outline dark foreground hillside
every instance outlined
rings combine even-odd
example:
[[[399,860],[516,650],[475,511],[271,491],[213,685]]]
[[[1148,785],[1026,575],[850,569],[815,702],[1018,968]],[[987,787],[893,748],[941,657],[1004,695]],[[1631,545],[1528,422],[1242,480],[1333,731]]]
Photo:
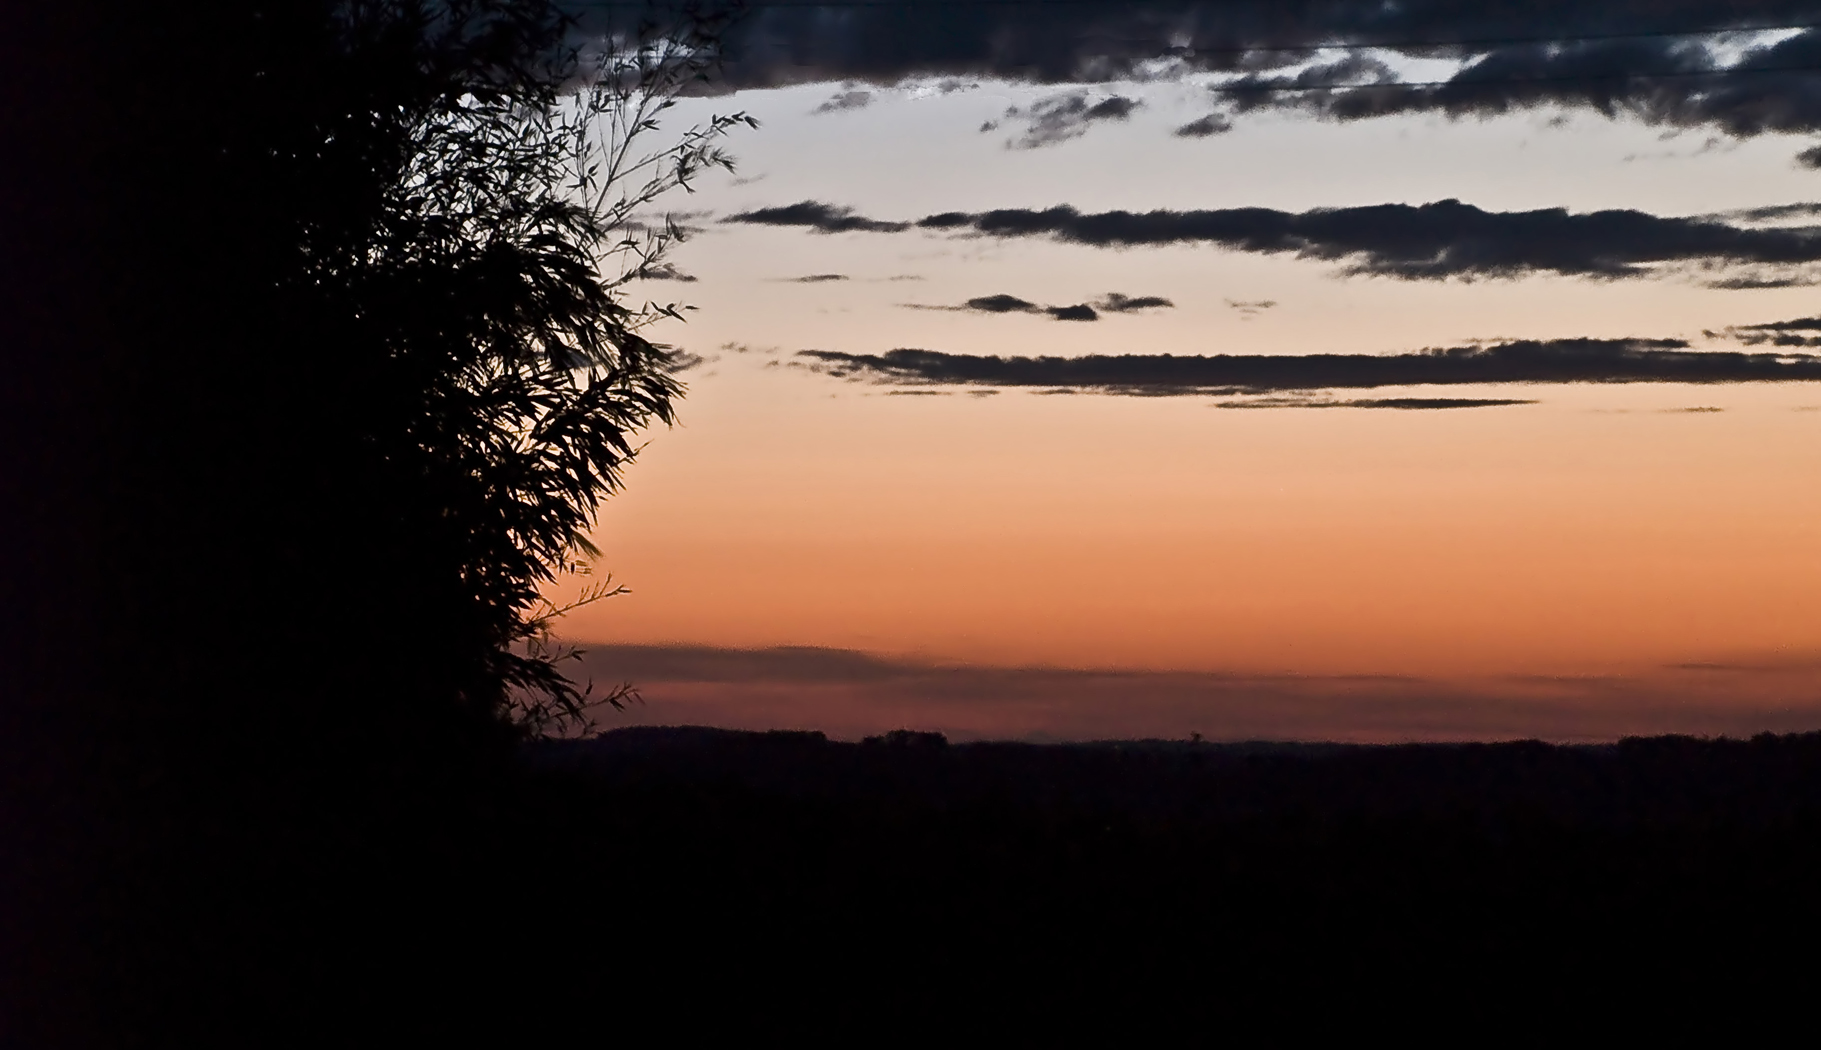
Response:
[[[1787,1013],[1811,998],[1821,865],[1821,733],[1727,742],[1657,737],[1598,747],[1237,745],[1161,742],[1082,745],[952,744],[916,734],[839,744],[813,734],[629,728],[592,741],[538,744],[494,772],[348,788],[323,764],[314,784],[234,773],[237,794],[209,807],[137,812],[108,865],[74,866],[85,925],[66,939],[40,938],[13,993],[54,1027],[81,1029],[84,1040],[23,1039],[12,1045],[206,1046],[600,1045],[608,1036],[725,1026],[874,1032],[996,1016],[1020,1025],[1273,1025],[1288,1031],[1379,1016],[1405,1024],[1473,1010],[1493,1034],[1599,1011],[1635,1023]],[[251,752],[248,769],[278,768]]]
[[[636,729],[535,749],[542,823],[524,860],[584,906],[551,909],[545,930],[575,948],[563,965],[599,974],[582,987],[716,988],[770,1002],[817,999],[830,1008],[867,1002],[926,1012],[970,1004],[1063,1017],[1089,1010],[1243,1011],[1270,1002],[1324,1009],[1424,1009],[1477,1004],[1530,1016],[1579,1004],[1612,1009],[1773,1002],[1812,978],[1821,852],[1821,734],[1723,742],[1661,737],[1588,748],[1538,744],[1364,747],[1147,742],[1069,746],[954,744],[911,733],[849,745],[806,734],[748,734],[695,729]]]

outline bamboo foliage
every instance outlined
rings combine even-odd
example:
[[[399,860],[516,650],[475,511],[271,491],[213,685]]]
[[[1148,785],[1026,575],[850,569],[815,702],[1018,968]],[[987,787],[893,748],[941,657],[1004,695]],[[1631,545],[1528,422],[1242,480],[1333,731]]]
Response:
[[[462,677],[462,699],[534,733],[574,730],[599,703],[618,707],[637,695],[627,685],[598,696],[563,675],[559,662],[576,654],[553,643],[551,625],[564,611],[543,599],[545,587],[600,555],[588,537],[602,501],[619,490],[643,430],[675,420],[680,355],[647,335],[653,322],[684,316],[678,303],[628,303],[631,284],[660,266],[684,232],[672,219],[642,220],[658,200],[709,170],[734,168],[720,141],[732,128],[757,124],[742,113],[717,116],[660,146],[661,117],[713,72],[724,17],[696,7],[647,12],[634,22],[586,37],[547,0],[389,0],[346,5],[344,20],[351,55],[374,54],[405,70],[399,87],[339,127],[318,129],[326,148],[355,148],[387,173],[357,224],[340,215],[305,231],[300,281],[341,304],[340,330],[359,351],[372,450],[410,497],[401,502],[405,524],[447,564],[472,660]],[[609,582],[585,592],[580,605],[622,593]]]

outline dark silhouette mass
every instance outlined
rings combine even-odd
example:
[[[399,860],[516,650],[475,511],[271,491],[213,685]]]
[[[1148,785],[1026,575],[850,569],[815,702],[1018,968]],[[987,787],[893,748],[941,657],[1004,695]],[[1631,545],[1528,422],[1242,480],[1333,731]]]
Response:
[[[1814,931],[1821,746],[1815,734],[1722,741],[1667,736],[1576,748],[1526,742],[1388,747],[1155,740],[1043,746],[1004,742],[955,743],[907,730],[844,744],[808,732],[742,733],[686,727],[618,730],[592,742],[550,742],[533,753],[538,767],[570,783],[559,816],[595,833],[551,839],[565,869],[611,879],[622,845],[638,842],[653,880],[638,912],[581,917],[562,957],[604,983],[628,978],[588,952],[597,939],[633,937],[714,984],[773,998],[809,982],[836,1013],[1024,1017],[1035,1027],[1103,1022],[1127,1030],[1176,1025],[1182,1004],[1237,1026],[1315,1006],[1357,1018],[1406,1015],[1416,1002],[1550,1027],[1609,1010],[1615,995],[1656,1019],[1768,1000],[1797,1004],[1806,969],[1782,961]],[[804,962],[781,969],[767,964],[781,954]]]
[[[523,736],[625,696],[569,682],[547,640],[539,585],[587,557],[593,510],[616,489],[640,428],[672,419],[677,360],[640,330],[675,307],[629,308],[621,283],[660,276],[672,230],[629,231],[629,210],[727,160],[715,140],[737,117],[691,131],[626,183],[607,179],[625,136],[604,141],[596,117],[648,120],[654,107],[708,70],[719,17],[706,10],[626,22],[615,49],[578,52],[572,19],[547,0],[261,0],[29,17],[10,37],[7,134],[5,436],[8,646],[0,759],[7,806],[4,1023],[46,1027],[0,1038],[7,1045],[262,1045],[253,1028],[292,1018],[286,1039],[325,1035],[366,1010],[411,1012],[437,983],[484,982],[485,963],[454,942],[447,916],[490,892],[473,813]],[[480,909],[471,935],[502,916]]]

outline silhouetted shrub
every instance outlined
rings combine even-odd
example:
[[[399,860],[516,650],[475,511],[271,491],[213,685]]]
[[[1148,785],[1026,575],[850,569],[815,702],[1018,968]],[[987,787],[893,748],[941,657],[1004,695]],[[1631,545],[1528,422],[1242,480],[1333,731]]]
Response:
[[[924,732],[899,729],[890,731],[880,736],[867,737],[863,742],[867,745],[875,745],[898,749],[939,750],[946,747],[948,742],[945,736],[938,732]]]

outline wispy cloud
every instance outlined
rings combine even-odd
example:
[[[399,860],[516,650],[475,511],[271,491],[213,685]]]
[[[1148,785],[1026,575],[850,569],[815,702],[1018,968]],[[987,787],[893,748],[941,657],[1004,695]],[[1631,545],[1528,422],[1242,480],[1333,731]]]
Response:
[[[1708,331],[1704,334],[1713,337],[1729,337],[1747,345],[1759,345],[1768,344],[1780,347],[1808,347],[1821,346],[1821,317],[1817,317],[1729,327],[1719,332]]]
[[[781,348],[776,346],[769,346],[757,347],[735,341],[728,341],[721,344],[719,349],[728,352],[738,354],[753,354],[771,357],[776,357],[783,352]]]
[[[1005,142],[1009,149],[1031,149],[1052,145],[1082,136],[1093,124],[1110,121],[1122,121],[1143,104],[1138,100],[1116,95],[1092,101],[1088,92],[1076,91],[1035,101],[1029,108],[1010,107],[1000,121],[990,121],[981,127],[982,133],[996,130],[1003,123],[1022,124],[1023,132]]]
[[[837,93],[816,107],[811,113],[820,114],[855,110],[865,108],[875,99],[873,92],[861,89],[850,89]]]

